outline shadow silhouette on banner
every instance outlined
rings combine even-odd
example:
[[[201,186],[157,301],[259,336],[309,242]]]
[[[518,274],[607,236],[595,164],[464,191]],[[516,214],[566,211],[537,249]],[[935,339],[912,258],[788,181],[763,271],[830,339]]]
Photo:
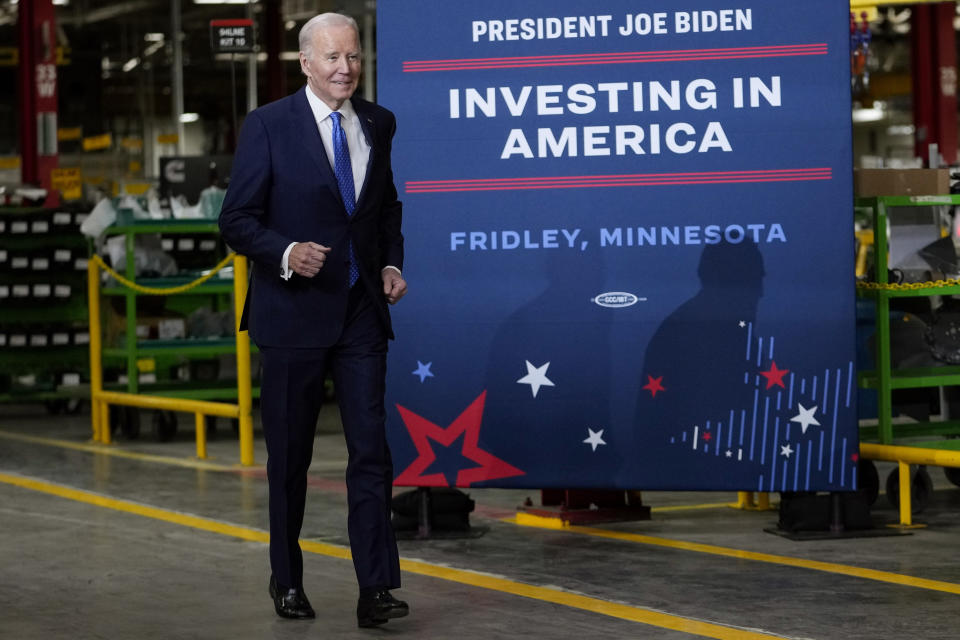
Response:
[[[752,407],[756,388],[753,379],[745,380],[745,371],[751,368],[747,360],[747,341],[756,319],[758,303],[763,294],[764,262],[757,244],[746,240],[737,244],[724,242],[704,247],[697,271],[702,288],[695,295],[666,317],[647,344],[637,397],[634,426],[635,452],[644,468],[630,475],[653,479],[637,489],[706,490],[714,488],[755,488],[758,466],[739,454],[741,412]]]
[[[542,266],[549,281],[544,291],[510,314],[499,326],[492,341],[485,376],[488,393],[482,438],[497,454],[528,473],[529,478],[514,478],[518,486],[530,486],[530,481],[540,488],[609,487],[612,472],[625,462],[621,448],[599,445],[594,450],[584,441],[590,430],[610,430],[610,333],[612,318],[610,311],[590,301],[602,288],[605,270],[590,253],[554,252],[549,253]],[[598,476],[597,469],[603,469],[603,477]]]

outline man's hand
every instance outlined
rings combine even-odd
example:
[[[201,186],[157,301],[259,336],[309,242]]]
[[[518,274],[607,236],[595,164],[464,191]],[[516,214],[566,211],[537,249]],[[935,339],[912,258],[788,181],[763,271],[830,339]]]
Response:
[[[385,268],[382,272],[383,288],[384,294],[390,304],[394,304],[407,293],[407,284],[398,271],[391,268]]]
[[[310,278],[314,277],[325,264],[327,254],[332,250],[328,247],[311,242],[302,242],[294,245],[288,257],[288,265],[292,271],[304,277]]]

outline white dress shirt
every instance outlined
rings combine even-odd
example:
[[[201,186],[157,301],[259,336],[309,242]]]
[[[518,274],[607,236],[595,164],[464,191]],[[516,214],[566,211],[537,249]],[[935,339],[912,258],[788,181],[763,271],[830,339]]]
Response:
[[[359,119],[349,99],[343,103],[338,111],[341,115],[341,126],[344,130],[350,157],[354,182],[355,203],[359,198],[364,184],[371,148],[363,132]],[[335,169],[335,157],[333,143],[333,124],[330,115],[333,110],[314,94],[308,84],[305,93],[316,122],[331,168]],[[289,267],[289,255],[296,241],[287,247],[282,257],[281,276],[286,280],[290,278],[293,272]],[[397,267],[388,267],[398,271]]]

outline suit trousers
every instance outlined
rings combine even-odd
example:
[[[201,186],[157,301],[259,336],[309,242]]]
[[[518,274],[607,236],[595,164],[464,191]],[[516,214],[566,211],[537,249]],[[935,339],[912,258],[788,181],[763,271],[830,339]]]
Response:
[[[387,340],[383,325],[362,282],[351,288],[343,331],[337,343],[325,348],[292,348],[260,347],[262,368],[261,405],[263,428],[268,452],[267,471],[269,486],[270,544],[271,569],[280,586],[303,588],[303,554],[298,542],[304,515],[308,470],[312,456],[318,416],[324,396],[324,380],[328,369],[332,374],[348,451],[346,478],[349,511],[348,532],[359,588],[399,588],[400,580],[398,552],[390,519],[393,467],[385,432],[384,400]]]

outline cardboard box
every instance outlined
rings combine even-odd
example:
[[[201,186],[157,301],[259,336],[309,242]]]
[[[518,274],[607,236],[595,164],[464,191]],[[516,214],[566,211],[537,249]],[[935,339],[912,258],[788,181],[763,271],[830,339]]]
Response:
[[[854,187],[855,195],[862,197],[877,196],[907,196],[944,195],[950,193],[949,169],[854,169]]]

